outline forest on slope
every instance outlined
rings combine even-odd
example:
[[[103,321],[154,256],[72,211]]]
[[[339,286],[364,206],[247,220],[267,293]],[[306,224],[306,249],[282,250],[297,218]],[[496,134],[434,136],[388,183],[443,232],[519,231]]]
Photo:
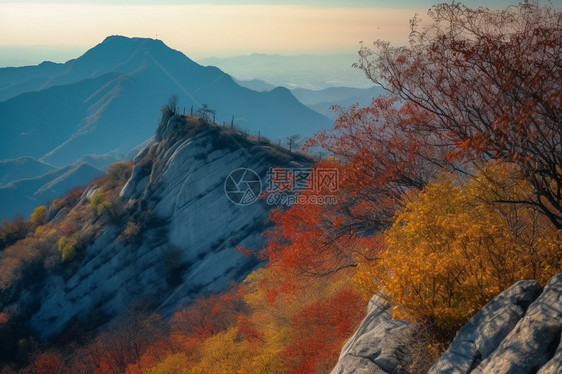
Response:
[[[471,9],[457,3],[437,5],[428,11],[432,21],[427,27],[414,18],[409,46],[395,47],[379,40],[373,47],[361,47],[359,66],[372,81],[385,87],[390,95],[375,99],[369,107],[341,108],[335,128],[318,133],[306,146],[320,146],[334,154],[314,167],[339,170],[337,204],[298,204],[272,212],[273,229],[265,233],[269,244],[264,248],[238,248],[245,254],[267,262],[229,292],[200,299],[168,320],[140,308],[132,309],[128,318],[96,336],[50,344],[30,344],[22,373],[328,373],[335,365],[340,349],[364,316],[363,308],[374,293],[394,304],[394,316],[423,324],[426,332],[420,339],[420,358],[404,371],[424,373],[445,349],[463,324],[491,299],[519,279],[535,279],[542,285],[562,268],[562,88],[562,12],[558,8],[527,2],[503,10]],[[41,234],[42,209],[28,222]],[[4,257],[23,241],[3,241],[11,246],[2,251]],[[10,224],[2,225],[2,236],[10,237]],[[1,313],[0,326],[9,322],[9,315]]]

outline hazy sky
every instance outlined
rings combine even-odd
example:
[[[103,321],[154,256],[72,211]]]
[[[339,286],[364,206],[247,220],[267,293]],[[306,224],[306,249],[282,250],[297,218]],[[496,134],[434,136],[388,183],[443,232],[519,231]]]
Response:
[[[62,61],[77,55],[103,40],[106,36],[115,34],[157,38],[194,58],[201,58],[213,56],[223,57],[254,53],[315,54],[351,53],[357,50],[359,41],[371,42],[379,38],[396,42],[406,41],[408,33],[408,20],[417,12],[424,15],[428,7],[438,1],[378,0],[311,0],[300,1],[272,0],[218,0],[196,1],[165,0],[115,1],[106,0],[12,1],[0,0],[0,66],[21,63],[47,59]],[[503,7],[517,1],[495,0],[466,0],[465,4],[475,6]]]

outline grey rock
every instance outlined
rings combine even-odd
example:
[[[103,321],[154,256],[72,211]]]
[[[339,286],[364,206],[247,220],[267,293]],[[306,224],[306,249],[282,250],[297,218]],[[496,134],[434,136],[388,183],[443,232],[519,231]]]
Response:
[[[392,319],[392,305],[376,294],[370,301],[367,315],[354,334],[344,346],[341,352],[339,360],[331,374],[372,373],[397,373],[408,366],[412,359],[410,349],[417,325],[413,325],[404,320]]]
[[[428,373],[435,374],[440,373],[461,374],[468,373],[478,365],[480,361],[487,358],[515,326],[523,316],[528,307],[541,292],[541,288],[537,281],[528,280],[518,282],[500,294],[481,309],[468,323],[463,326],[447,350]]]
[[[562,272],[552,277],[543,290],[535,280],[526,280],[517,282],[484,306],[459,332],[446,351],[429,370],[429,374],[523,374],[527,373],[548,374],[562,374]],[[417,356],[422,351],[416,338],[419,331],[423,332],[422,327],[411,325],[404,321],[391,319],[390,304],[385,304],[380,297],[374,296],[371,301],[367,315],[355,333],[343,348],[338,362],[331,374],[364,373],[399,373],[403,368],[406,373],[411,365],[415,366]]]
[[[562,340],[561,340],[556,351],[554,355],[536,374],[559,374],[562,370]]]
[[[261,198],[250,205],[237,205],[229,200],[225,191],[225,181],[231,171],[241,168],[250,168],[258,174],[265,188],[269,167],[309,167],[313,162],[304,156],[300,156],[267,143],[251,140],[240,134],[219,126],[190,122],[185,117],[173,116],[160,130],[158,139],[151,142],[135,157],[132,175],[120,194],[127,212],[122,224],[105,223],[102,235],[84,250],[82,262],[64,276],[53,274],[46,278],[38,302],[41,308],[30,317],[31,330],[41,338],[53,336],[63,330],[70,322],[83,318],[93,309],[111,318],[125,312],[131,304],[149,298],[154,305],[154,312],[167,317],[200,295],[223,291],[234,281],[240,281],[261,263],[256,257],[243,255],[234,249],[239,246],[258,251],[267,244],[260,234],[270,226],[269,213],[274,207]],[[148,217],[138,241],[129,242],[120,238],[125,223],[134,217]],[[87,189],[80,200],[85,204],[95,191]],[[59,211],[53,219],[68,212]]]
[[[529,307],[525,315],[491,355],[478,366],[472,373],[501,373],[512,374],[535,373],[543,366],[549,362],[554,355],[555,351],[559,344],[562,330],[562,273],[553,277],[545,287],[543,292]],[[562,367],[560,366],[555,370],[562,371]],[[550,362],[550,366],[554,366],[556,362]]]

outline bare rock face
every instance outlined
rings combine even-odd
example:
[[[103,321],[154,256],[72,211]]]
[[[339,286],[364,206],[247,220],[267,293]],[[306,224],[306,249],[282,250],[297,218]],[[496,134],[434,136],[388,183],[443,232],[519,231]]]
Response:
[[[446,352],[431,369],[429,373],[471,373],[475,374],[496,373],[562,373],[562,348],[560,348],[560,339],[562,331],[562,273],[553,277],[542,291],[539,285],[534,281],[522,281],[518,282],[491,301],[462,328]]]
[[[270,226],[269,213],[274,207],[261,198],[250,204],[236,204],[230,200],[225,192],[225,180],[234,169],[249,168],[258,175],[265,188],[269,169],[276,167],[310,167],[312,163],[309,159],[279,148],[267,142],[251,139],[230,129],[198,121],[192,118],[176,115],[167,117],[160,125],[155,139],[135,156],[132,175],[120,194],[127,215],[120,224],[108,224],[103,227],[104,232],[87,248],[80,264],[66,274],[47,276],[38,299],[39,308],[30,318],[31,329],[39,337],[50,337],[60,332],[71,322],[84,317],[94,309],[108,320],[126,311],[132,303],[151,303],[153,312],[168,316],[198,296],[220,291],[228,287],[232,281],[239,281],[260,264],[256,257],[243,255],[234,248],[242,246],[256,251],[266,245],[261,233]],[[127,221],[141,222],[141,238],[133,243],[120,238]]]
[[[331,374],[374,374],[407,372],[407,368],[413,359],[411,349],[417,327],[404,320],[392,319],[392,304],[388,303],[376,294],[369,302],[368,313],[356,331],[343,348],[338,362]]]
[[[534,373],[546,366],[545,370],[553,370],[558,373],[562,372],[562,367],[560,363],[560,351],[556,359],[555,353],[560,344],[562,329],[562,272],[550,280],[541,294],[529,307],[523,318],[519,321],[515,327],[488,357],[481,362],[471,373],[477,374],[484,373],[504,373],[515,374]]]
[[[524,315],[529,306],[541,292],[541,286],[535,281],[519,281],[492,300],[483,308],[466,324],[461,329],[447,350],[430,371],[430,373],[469,373],[484,359],[490,356],[497,347],[513,329]]]
[[[543,290],[536,281],[531,280],[519,281],[485,305],[459,332],[447,350],[429,370],[429,374],[524,374],[528,373],[547,374],[555,374],[562,373],[562,272],[553,277]],[[371,301],[368,314],[356,332],[343,348],[338,362],[332,373],[336,374],[353,373],[393,373],[408,372],[408,368],[414,359],[417,327],[401,320],[391,320],[390,305],[385,305],[379,297],[375,296]]]

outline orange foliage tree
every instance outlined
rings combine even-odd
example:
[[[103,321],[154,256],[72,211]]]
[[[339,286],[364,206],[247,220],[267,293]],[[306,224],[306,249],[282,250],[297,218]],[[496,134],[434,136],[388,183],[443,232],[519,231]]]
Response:
[[[492,298],[515,282],[522,279],[535,279],[544,284],[562,268],[562,232],[556,229],[545,216],[527,206],[501,205],[492,203],[492,199],[499,197],[506,199],[520,199],[533,190],[524,178],[516,173],[511,165],[492,163],[467,181],[447,173],[418,192],[412,191],[402,211],[397,213],[396,220],[392,227],[384,232],[386,247],[377,262],[364,263],[357,277],[358,281],[372,284],[369,294],[379,292],[396,304],[395,315],[424,323],[435,333],[435,339],[446,344],[470,317]],[[502,181],[503,189],[498,191],[490,180]]]
[[[337,200],[336,204],[295,204],[285,212],[279,210],[272,213],[271,218],[276,227],[268,233],[269,241],[265,253],[269,260],[269,267],[278,269],[280,276],[286,276],[286,287],[301,279],[295,278],[296,274],[328,276],[338,271],[355,269],[359,258],[377,258],[377,246],[369,243],[374,232],[389,226],[405,192],[413,188],[422,188],[445,167],[455,169],[454,165],[446,160],[446,155],[451,149],[438,134],[425,136],[416,128],[417,124],[432,122],[434,116],[412,104],[397,105],[397,99],[383,97],[375,99],[367,109],[354,106],[347,110],[339,108],[340,115],[333,129],[322,131],[307,142],[306,147],[320,146],[334,154],[334,160],[317,163],[316,170],[328,168],[339,170],[337,191],[304,191],[303,195],[316,194],[334,194]]]

